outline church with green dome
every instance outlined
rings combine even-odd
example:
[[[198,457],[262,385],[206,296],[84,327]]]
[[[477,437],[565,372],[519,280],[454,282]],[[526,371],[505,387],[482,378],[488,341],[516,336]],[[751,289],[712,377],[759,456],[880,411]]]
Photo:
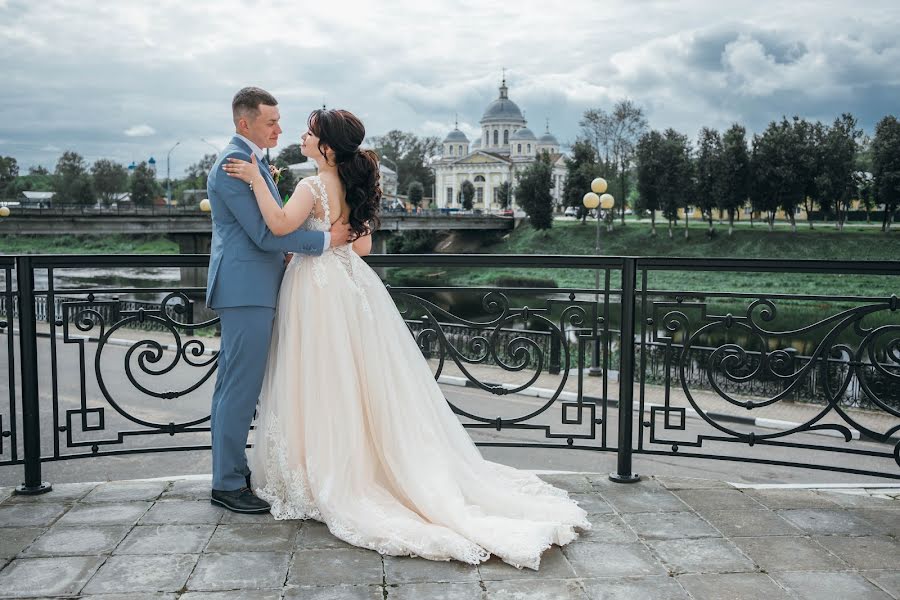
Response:
[[[548,122],[545,133],[539,137],[529,128],[520,108],[508,95],[505,76],[499,89],[499,96],[487,106],[480,121],[482,130],[479,138],[471,142],[465,134],[456,127],[443,139],[440,157],[431,163],[435,178],[436,205],[441,208],[462,208],[461,184],[468,179],[475,187],[473,208],[488,211],[501,210],[497,193],[504,182],[510,182],[514,190],[516,182],[516,174],[531,165],[542,151],[549,154],[553,168],[551,193],[556,207],[561,206],[565,174],[565,157],[560,151],[560,143],[550,132]],[[515,206],[514,194],[511,206]]]

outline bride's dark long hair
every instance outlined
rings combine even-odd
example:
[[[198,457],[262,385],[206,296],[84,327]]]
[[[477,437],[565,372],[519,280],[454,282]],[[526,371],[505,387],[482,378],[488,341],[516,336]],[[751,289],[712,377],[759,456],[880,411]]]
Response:
[[[312,112],[308,119],[309,130],[319,138],[318,148],[322,156],[326,157],[326,146],[333,151],[333,160],[337,167],[338,175],[346,189],[346,199],[350,209],[349,224],[353,238],[374,232],[380,224],[379,212],[382,195],[378,158],[374,151],[359,149],[365,137],[365,128],[361,121],[349,111],[337,109],[333,110],[319,109]]]

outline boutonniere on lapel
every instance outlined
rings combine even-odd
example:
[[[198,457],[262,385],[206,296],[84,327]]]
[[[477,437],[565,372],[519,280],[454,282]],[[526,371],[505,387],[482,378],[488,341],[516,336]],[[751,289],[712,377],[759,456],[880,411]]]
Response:
[[[282,172],[285,167],[277,168],[274,164],[269,166],[270,173],[277,186],[281,177]]]

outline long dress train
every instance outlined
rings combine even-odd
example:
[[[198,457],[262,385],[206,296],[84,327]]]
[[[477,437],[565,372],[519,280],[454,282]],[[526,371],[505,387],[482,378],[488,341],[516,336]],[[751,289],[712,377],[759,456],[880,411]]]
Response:
[[[314,519],[325,523],[336,538],[389,555],[413,555],[436,560],[456,559],[473,565],[484,561],[492,554],[517,567],[538,568],[542,552],[552,544],[565,545],[577,537],[577,529],[590,529],[584,510],[564,492],[529,473],[485,460],[450,408],[380,277],[348,246],[329,249],[320,257],[295,256],[287,268],[281,288],[250,460],[256,494],[271,503],[275,519]],[[314,177],[307,183],[326,214],[322,220],[311,215],[303,226],[325,231],[329,228],[327,195],[321,181]]]

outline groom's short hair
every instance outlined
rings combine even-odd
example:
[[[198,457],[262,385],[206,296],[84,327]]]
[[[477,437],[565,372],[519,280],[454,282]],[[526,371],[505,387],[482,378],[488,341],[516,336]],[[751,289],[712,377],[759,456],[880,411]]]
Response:
[[[232,102],[233,117],[236,123],[240,117],[251,117],[255,118],[259,113],[259,107],[261,103],[270,106],[277,106],[277,101],[272,94],[258,87],[245,87],[238,91],[235,95]]]

